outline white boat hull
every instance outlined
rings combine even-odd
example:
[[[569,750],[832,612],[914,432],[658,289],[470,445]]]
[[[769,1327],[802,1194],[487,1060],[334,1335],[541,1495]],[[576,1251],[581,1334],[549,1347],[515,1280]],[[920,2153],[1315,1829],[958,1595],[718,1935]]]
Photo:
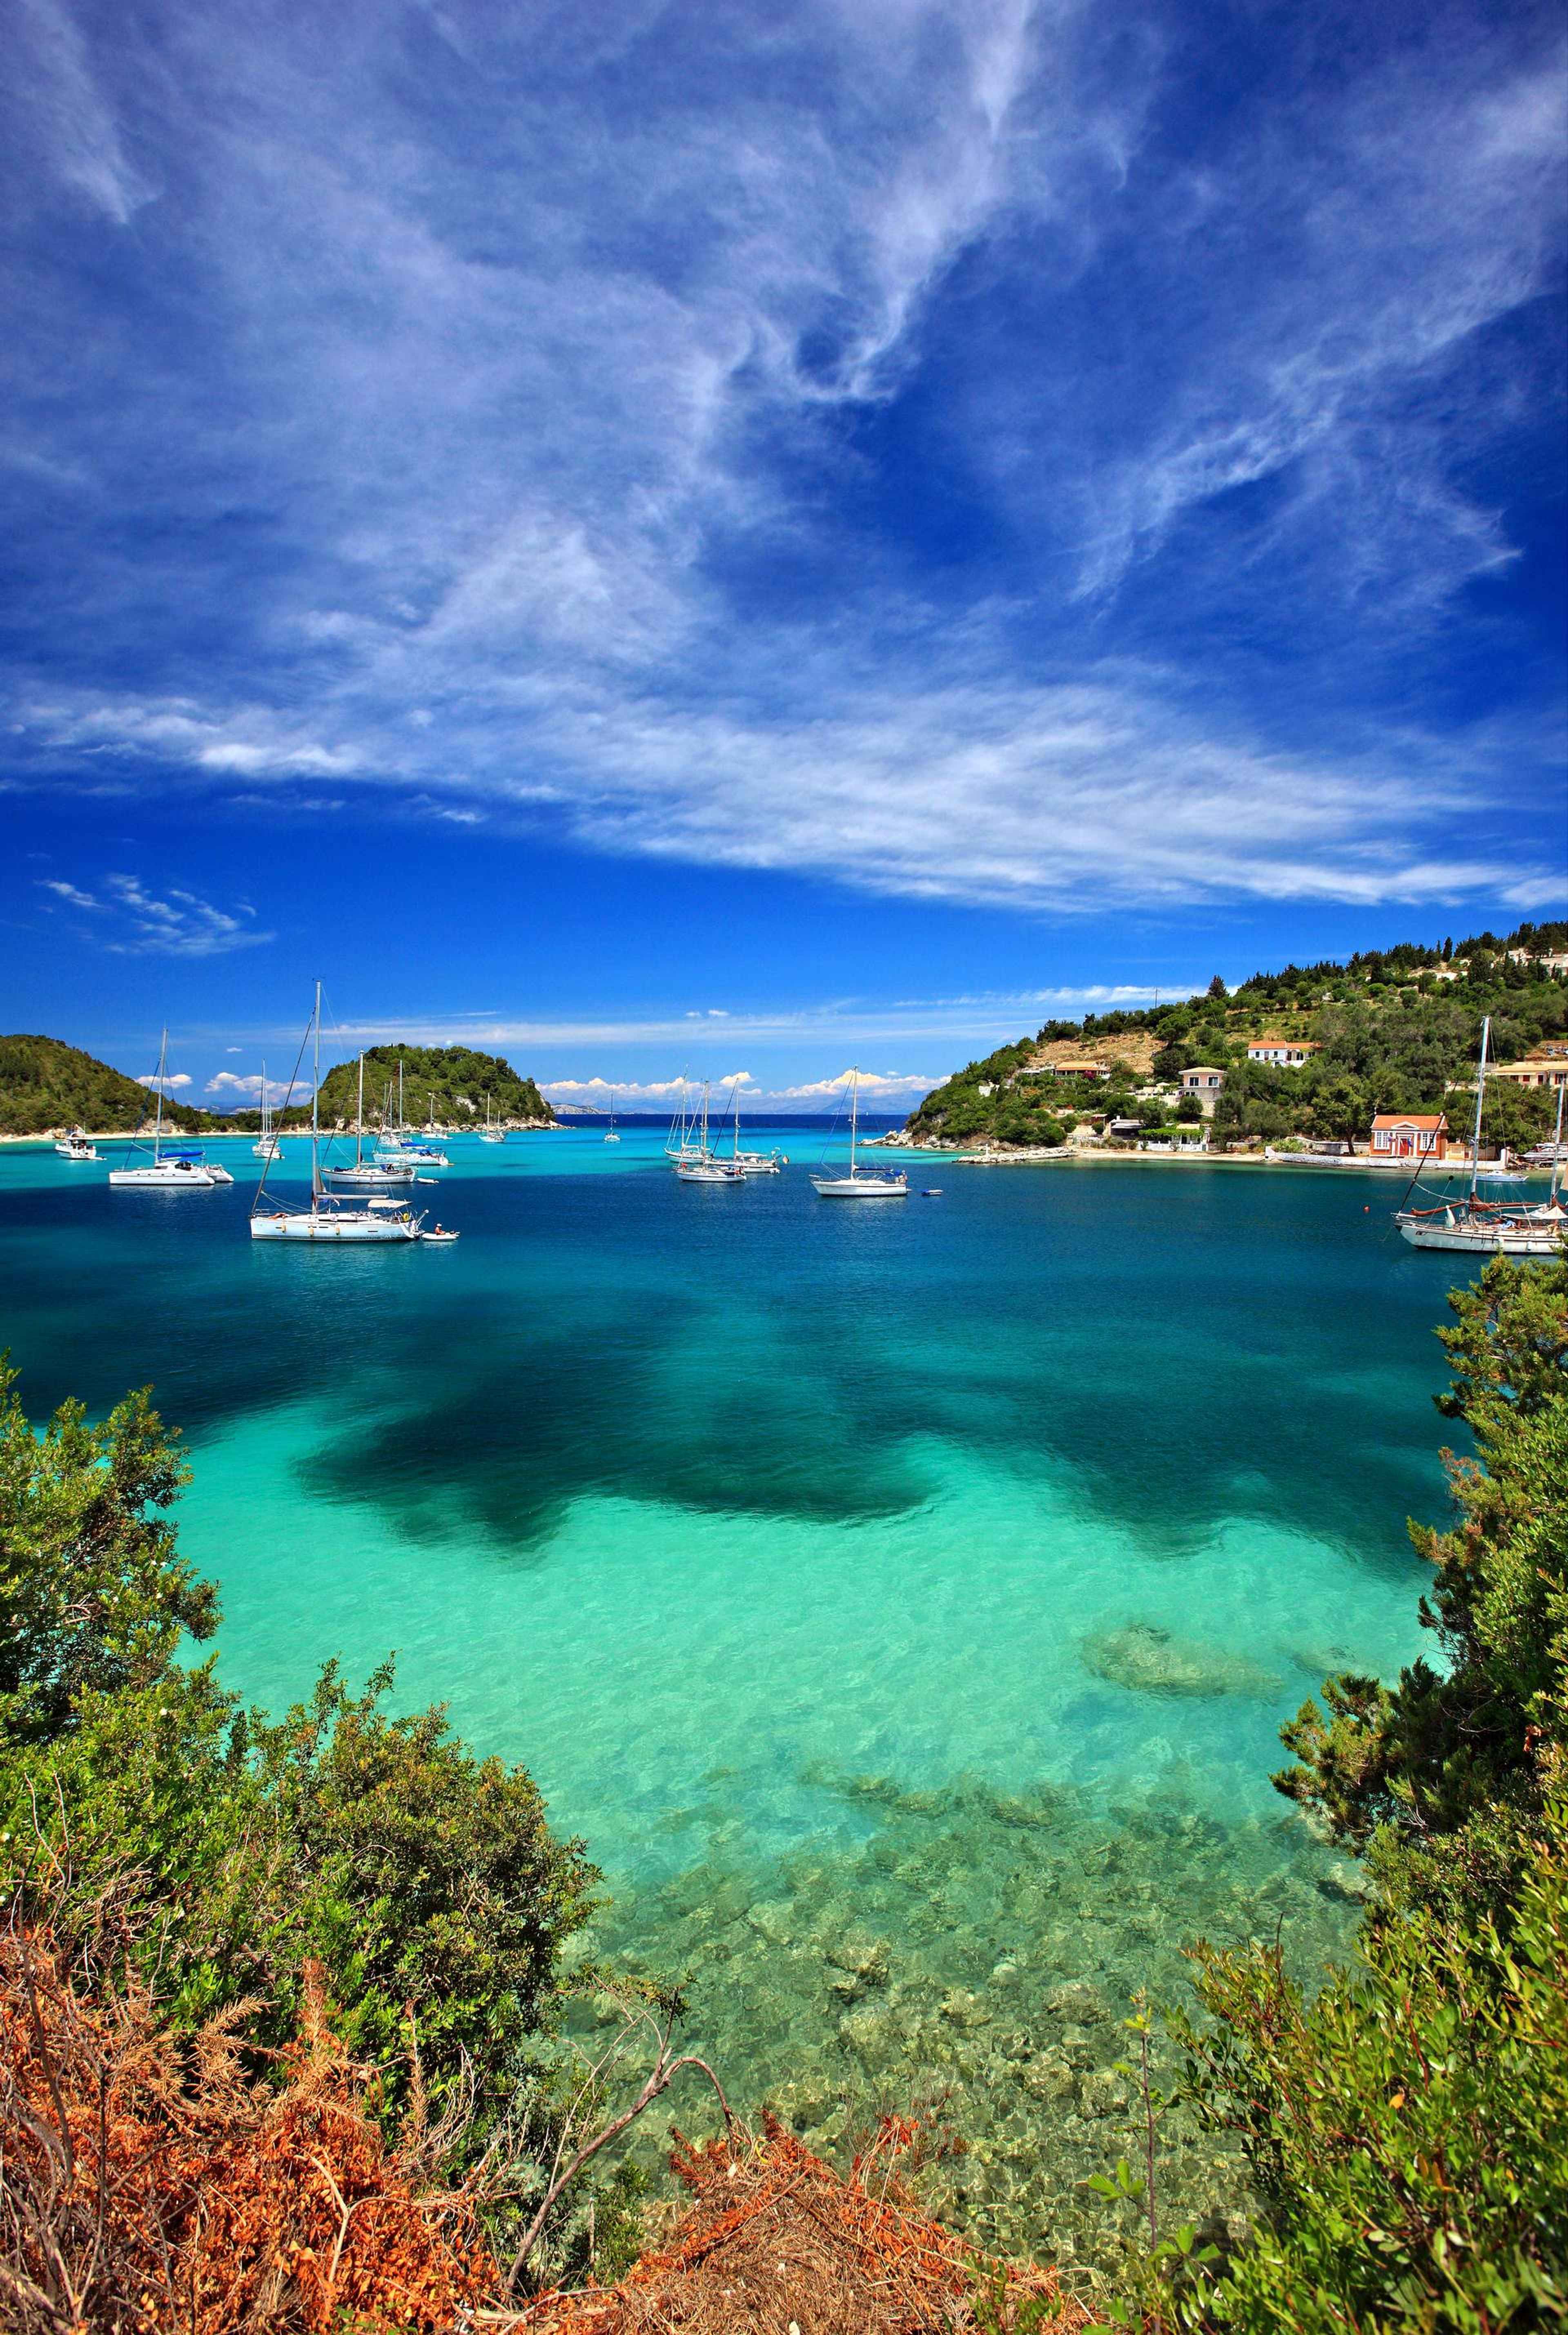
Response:
[[[54,1147],[55,1155],[73,1161],[93,1162],[100,1157],[92,1145],[73,1145],[68,1142],[57,1142]]]
[[[810,1177],[812,1183],[819,1197],[834,1198],[865,1198],[871,1199],[908,1197],[907,1180],[875,1176],[857,1175],[844,1177]]]
[[[421,1238],[417,1220],[411,1217],[387,1219],[357,1212],[332,1211],[251,1216],[250,1232],[252,1239],[332,1245],[413,1243]]]
[[[1485,1255],[1553,1256],[1561,1251],[1562,1236],[1555,1225],[1513,1222],[1504,1225],[1477,1226],[1457,1221],[1453,1224],[1399,1222],[1400,1235],[1410,1245],[1418,1248]]]
[[[323,1180],[336,1189],[375,1193],[407,1188],[416,1180],[413,1168],[380,1168],[369,1166],[328,1170]]]
[[[733,1185],[745,1182],[744,1175],[727,1167],[696,1164],[685,1165],[678,1164],[674,1171],[679,1180],[707,1185]]]
[[[219,1180],[231,1183],[232,1178],[226,1174],[219,1177],[204,1165],[178,1167],[170,1162],[144,1168],[111,1170],[108,1180],[111,1187],[137,1189],[212,1189]]]

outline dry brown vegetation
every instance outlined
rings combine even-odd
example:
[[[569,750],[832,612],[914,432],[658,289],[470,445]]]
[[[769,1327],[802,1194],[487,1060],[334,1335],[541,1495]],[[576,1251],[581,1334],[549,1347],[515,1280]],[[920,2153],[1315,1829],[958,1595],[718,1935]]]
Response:
[[[245,2006],[191,2038],[160,2030],[146,1986],[68,1965],[47,1931],[15,1926],[0,1938],[0,2322],[17,2335],[327,2335],[327,2330],[487,2329],[525,2335],[903,2335],[986,2326],[1079,2330],[1087,2315],[1046,2271],[990,2262],[917,2210],[900,2172],[930,2142],[914,2121],[886,2117],[846,2179],[775,2122],[754,2136],[732,2121],[724,2139],[679,2146],[671,2162],[692,2198],[663,2245],[644,2254],[618,2285],[517,2302],[479,2224],[482,2175],[457,2190],[440,2184],[443,2136],[426,2129],[419,2086],[396,2144],[388,2146],[374,2118],[376,2072],[347,2059],[325,2020],[319,1973],[311,1973],[301,2036],[261,2075],[231,2032]],[[975,2318],[982,2280],[990,2315]]]
[[[1088,2312],[1061,2291],[1054,2273],[1028,2266],[987,2264],[965,2243],[920,2214],[899,2175],[900,2161],[921,2144],[921,2127],[907,2119],[886,2117],[846,2179],[771,2118],[761,2134],[679,2146],[671,2163],[693,2199],[663,2248],[646,2253],[613,2290],[543,2296],[513,2325],[534,2335],[926,2335],[976,2327],[976,2282],[983,2282],[994,2329],[1027,2325],[1068,2333],[1088,2324]]]

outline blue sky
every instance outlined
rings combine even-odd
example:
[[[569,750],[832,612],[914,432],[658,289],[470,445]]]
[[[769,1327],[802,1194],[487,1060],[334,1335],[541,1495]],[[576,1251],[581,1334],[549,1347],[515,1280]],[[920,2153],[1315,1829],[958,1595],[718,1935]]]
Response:
[[[4,259],[0,1024],[62,1034],[140,1072],[166,1019],[190,1093],[230,1097],[295,1034],[320,972],[344,1038],[491,1042],[569,1098],[605,1080],[653,1099],[684,1065],[802,1103],[854,1059],[903,1095],[1048,1015],[1309,956],[1563,910],[1563,33],[1554,5],[1031,5],[1030,0],[423,0],[16,3],[0,108],[8,224]]]

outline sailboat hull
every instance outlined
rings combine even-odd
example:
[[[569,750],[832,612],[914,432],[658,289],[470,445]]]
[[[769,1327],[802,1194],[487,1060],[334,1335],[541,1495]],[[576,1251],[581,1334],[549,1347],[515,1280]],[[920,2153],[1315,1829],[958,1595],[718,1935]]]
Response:
[[[110,1187],[137,1189],[212,1189],[219,1180],[233,1181],[227,1174],[220,1178],[206,1166],[178,1166],[173,1163],[161,1163],[143,1168],[111,1170],[108,1179]]]
[[[908,1197],[907,1181],[872,1176],[857,1175],[844,1177],[810,1177],[814,1187],[820,1197],[830,1198],[878,1199]]]
[[[305,1212],[298,1214],[253,1216],[249,1223],[253,1240],[275,1240],[329,1245],[401,1243],[411,1245],[421,1236],[414,1219],[392,1220],[357,1214]]]
[[[1508,1224],[1475,1224],[1458,1218],[1451,1225],[1429,1222],[1399,1222],[1401,1237],[1417,1248],[1486,1255],[1551,1256],[1559,1253],[1563,1239],[1555,1226],[1515,1222]]]

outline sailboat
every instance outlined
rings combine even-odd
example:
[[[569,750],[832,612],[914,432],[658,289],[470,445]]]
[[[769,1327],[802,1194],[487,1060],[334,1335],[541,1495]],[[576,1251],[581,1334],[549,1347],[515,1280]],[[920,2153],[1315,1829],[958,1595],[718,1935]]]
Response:
[[[363,1051],[359,1058],[354,1162],[326,1169],[322,1181],[330,1187],[358,1192],[395,1192],[412,1184],[417,1170],[411,1166],[392,1165],[380,1159],[365,1160],[363,1154],[364,1085],[364,1058]]]
[[[819,1197],[839,1198],[879,1198],[908,1197],[907,1175],[902,1170],[867,1169],[857,1166],[858,1069],[853,1069],[849,1074],[850,1098],[850,1155],[848,1173],[843,1176],[813,1175],[810,1179]]]
[[[1470,1153],[1470,1173],[1467,1193],[1462,1201],[1446,1198],[1428,1207],[1402,1207],[1394,1217],[1403,1238],[1415,1247],[1486,1255],[1554,1255],[1562,1246],[1562,1211],[1556,1207],[1557,1176],[1553,1176],[1550,1212],[1478,1197],[1477,1187],[1481,1177],[1479,1152],[1491,1017],[1484,1019]]]
[[[484,1128],[479,1130],[479,1140],[492,1144],[503,1144],[506,1139],[506,1130],[494,1121],[490,1095],[488,1090],[485,1097],[486,1120]]]
[[[431,1140],[420,1140],[405,1121],[403,1101],[403,1066],[400,1057],[398,1067],[398,1109],[396,1129],[385,1129],[378,1141],[375,1157],[378,1162],[390,1166],[410,1167],[416,1169],[448,1166],[448,1156]],[[433,1117],[433,1091],[431,1109]]]
[[[161,1132],[164,1104],[167,1051],[167,1027],[162,1032],[157,1079],[157,1103],[151,1163],[141,1167],[111,1168],[108,1180],[111,1187],[137,1189],[210,1189],[220,1182],[232,1182],[232,1176],[208,1164],[199,1147],[164,1148]]]
[[[253,1156],[267,1160],[281,1157],[279,1135],[275,1129],[267,1083],[265,1061],[261,1071],[260,1110],[260,1127],[258,1139],[253,1147]]]
[[[266,1205],[264,1197],[270,1160],[265,1163],[251,1209],[249,1227],[252,1239],[336,1244],[415,1242],[421,1237],[422,1215],[412,1214],[406,1200],[372,1197],[361,1206],[344,1206],[324,1187],[320,1168],[319,1112],[321,984],[317,981],[311,1028],[314,1073],[311,1130],[311,1203],[307,1211]]]
[[[611,1094],[609,1115],[609,1125],[602,1139],[606,1143],[619,1143],[621,1138],[615,1129],[615,1090],[612,1090]]]
[[[690,1145],[688,1130],[683,1125],[682,1148],[674,1157],[674,1171],[679,1180],[707,1185],[730,1185],[744,1183],[743,1170],[715,1156],[709,1145],[709,1082],[704,1080],[700,1126],[700,1140],[695,1149]]]
[[[738,1168],[743,1177],[779,1173],[789,1164],[787,1157],[776,1148],[767,1153],[740,1149],[739,1144],[740,1124],[740,1089],[738,1081],[733,1092],[733,1129],[730,1164]]]

